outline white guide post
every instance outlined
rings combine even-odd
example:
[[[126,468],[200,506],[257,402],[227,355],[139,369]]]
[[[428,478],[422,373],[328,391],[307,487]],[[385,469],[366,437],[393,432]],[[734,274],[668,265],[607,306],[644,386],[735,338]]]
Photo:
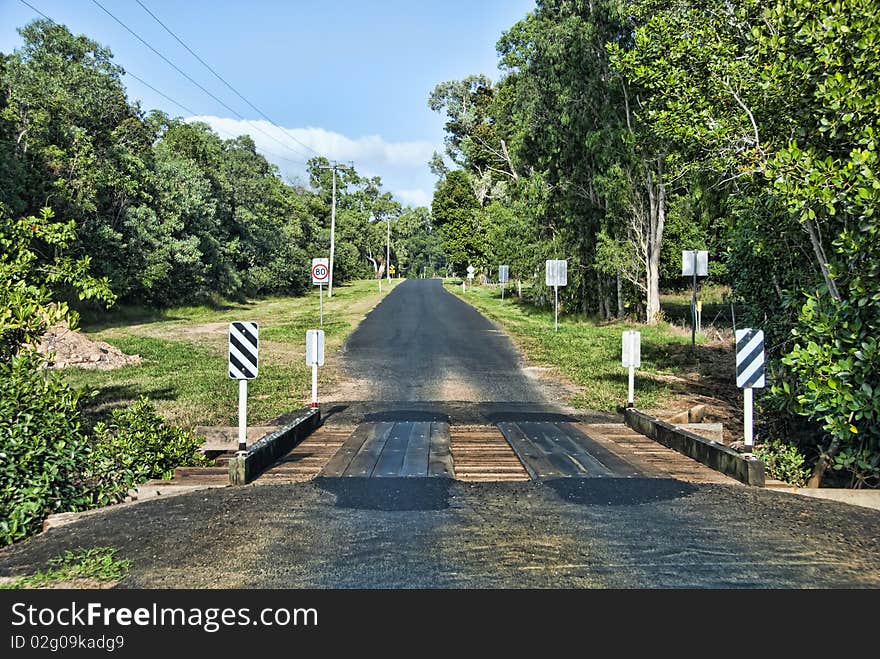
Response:
[[[743,389],[744,399],[744,443],[747,449],[751,450],[753,443],[753,391],[751,387]]]
[[[555,331],[559,332],[558,331],[558,286],[554,286],[555,304],[555,312],[554,316],[555,326]]]
[[[323,330],[308,330],[306,334],[306,364],[312,367],[312,393],[311,408],[318,408],[317,378],[318,367],[323,365],[324,361],[324,334]]]
[[[247,411],[247,379],[240,379],[239,384],[238,426],[238,451],[246,451]]]
[[[318,370],[317,363],[312,363],[312,399],[311,408],[318,408],[317,391],[317,376]]]
[[[634,377],[635,367],[631,365],[628,370],[628,407],[634,407]]]
[[[622,339],[622,366],[628,369],[628,386],[627,407],[634,407],[634,378],[635,368],[640,368],[640,332],[632,330],[623,332]]]

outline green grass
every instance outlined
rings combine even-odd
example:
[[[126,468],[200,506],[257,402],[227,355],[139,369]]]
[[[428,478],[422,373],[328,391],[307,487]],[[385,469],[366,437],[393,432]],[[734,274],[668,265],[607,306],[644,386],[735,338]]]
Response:
[[[460,284],[456,286],[450,282],[446,288],[506,329],[529,360],[534,364],[557,369],[581,389],[569,402],[579,408],[610,412],[619,411],[627,398],[627,370],[621,366],[622,331],[635,328],[641,332],[641,366],[636,375],[636,401],[639,408],[647,409],[663,406],[677,391],[673,384],[645,376],[649,374],[673,374],[697,365],[695,356],[690,353],[690,335],[666,323],[659,323],[652,326],[621,322],[598,323],[579,316],[564,316],[560,318],[558,333],[554,332],[554,316],[552,307],[541,309],[518,301],[515,290],[507,292],[502,303],[499,288],[472,286],[462,295]]]
[[[46,588],[64,582],[60,585],[68,586],[68,582],[84,580],[103,582],[114,582],[126,577],[131,565],[130,561],[115,558],[116,549],[109,547],[99,547],[90,549],[67,550],[63,555],[50,560],[48,569],[1,584],[0,589],[15,589]]]
[[[311,371],[304,363],[305,330],[319,327],[318,290],[307,296],[298,298],[273,297],[245,303],[184,307],[158,311],[129,307],[82,319],[82,331],[90,338],[108,343],[128,353],[142,356],[142,363],[109,371],[66,369],[66,376],[72,384],[90,392],[84,400],[86,411],[91,421],[105,418],[114,407],[130,405],[141,396],[146,396],[155,402],[158,411],[172,423],[188,428],[198,425],[236,425],[238,384],[227,376],[227,323],[236,320],[253,320],[260,324],[260,354],[259,375],[248,387],[248,425],[264,423],[280,415],[302,407],[310,393]],[[328,366],[319,370],[319,388],[333,383],[332,355],[360,320],[398,282],[384,282],[381,297],[374,281],[359,281],[335,287],[332,300],[324,293],[324,326]]]

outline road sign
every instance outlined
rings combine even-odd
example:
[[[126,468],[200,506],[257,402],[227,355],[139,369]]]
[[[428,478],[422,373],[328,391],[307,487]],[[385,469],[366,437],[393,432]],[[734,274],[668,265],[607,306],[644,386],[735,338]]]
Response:
[[[682,276],[708,276],[708,251],[688,250],[682,251]]]
[[[324,331],[320,330],[307,330],[306,339],[306,365],[324,366]]]
[[[548,287],[552,286],[554,289],[555,308],[554,315],[554,329],[558,332],[558,287],[567,285],[567,260],[547,260],[545,266],[545,283]]]
[[[640,331],[629,330],[622,333],[622,366],[640,368]]]
[[[695,346],[695,339],[698,323],[697,298],[697,276],[708,276],[708,252],[696,250],[684,250],[682,253],[682,276],[691,276],[693,281],[692,286],[692,303],[691,307],[692,317],[692,347]]]
[[[633,330],[629,330],[622,333],[622,366],[628,368],[628,407],[634,407],[634,369],[640,367],[640,332]]]
[[[499,265],[499,273],[498,277],[499,283],[507,283],[509,280],[509,266],[505,265]]]
[[[567,286],[567,260],[547,260],[545,266],[545,282],[548,287],[553,286]]]
[[[313,258],[311,270],[312,280],[313,285],[323,285],[329,283],[330,274],[329,259],[325,258]]]
[[[467,266],[468,279],[472,280],[474,277],[475,268],[471,265]]]
[[[736,383],[738,388],[765,388],[765,370],[764,339],[763,330],[746,329],[736,330]]]
[[[258,324],[254,322],[232,322],[229,326],[229,350],[228,371],[230,379],[247,380],[256,378],[258,373]]]

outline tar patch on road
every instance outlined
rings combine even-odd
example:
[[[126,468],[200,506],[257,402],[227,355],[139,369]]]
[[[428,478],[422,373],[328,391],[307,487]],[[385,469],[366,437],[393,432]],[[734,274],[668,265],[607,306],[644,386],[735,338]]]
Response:
[[[534,480],[561,478],[611,478],[641,477],[646,475],[633,465],[600,445],[580,431],[572,423],[548,421],[506,421],[496,424]]]
[[[697,486],[673,479],[641,478],[560,478],[546,480],[542,483],[550,488],[565,502],[588,506],[633,506],[662,501],[674,500],[691,495],[698,491]]]
[[[314,481],[315,485],[323,491],[333,494],[336,498],[335,507],[344,509],[390,511],[430,511],[447,509],[450,488],[455,481],[447,478],[333,478],[321,477]]]

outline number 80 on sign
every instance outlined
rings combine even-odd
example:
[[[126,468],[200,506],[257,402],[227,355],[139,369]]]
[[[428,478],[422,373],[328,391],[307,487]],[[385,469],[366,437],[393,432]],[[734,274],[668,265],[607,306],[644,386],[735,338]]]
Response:
[[[330,271],[329,266],[329,259],[325,258],[314,258],[312,261],[312,265],[311,272],[313,285],[329,284],[329,275]]]

